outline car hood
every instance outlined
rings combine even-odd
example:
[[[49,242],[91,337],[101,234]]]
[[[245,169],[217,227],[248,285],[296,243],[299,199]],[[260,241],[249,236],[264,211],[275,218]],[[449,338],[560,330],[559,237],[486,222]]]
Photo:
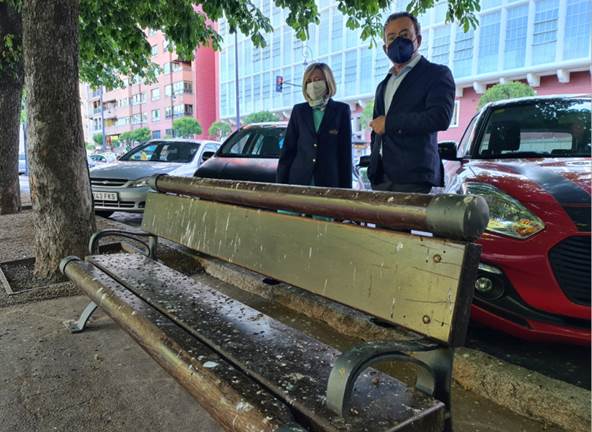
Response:
[[[517,159],[473,160],[465,166],[472,172],[464,181],[474,181],[491,184],[517,199],[545,220],[556,219],[560,214],[567,216],[575,223],[579,230],[590,231],[590,202],[592,171],[592,158],[541,158],[539,159]]]
[[[160,162],[147,162],[145,161],[139,162],[119,161],[112,163],[98,166],[90,170],[90,174],[91,178],[112,178],[134,180],[139,178],[151,176],[157,174],[170,174],[174,175],[176,170],[186,165],[182,163]]]
[[[535,183],[545,190],[558,189],[561,194],[569,193],[570,189],[576,188],[585,191],[589,196],[591,192],[592,168],[592,158],[542,158],[540,159],[509,159],[475,160],[470,162],[467,166],[472,172],[474,176],[492,183],[498,183],[504,180],[517,181],[523,181]]]

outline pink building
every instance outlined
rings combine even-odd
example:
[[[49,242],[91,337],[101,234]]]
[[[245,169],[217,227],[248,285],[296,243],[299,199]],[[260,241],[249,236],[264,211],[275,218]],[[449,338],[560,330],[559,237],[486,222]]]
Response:
[[[147,39],[152,49],[152,62],[160,66],[161,70],[156,83],[150,84],[139,82],[133,82],[128,78],[123,79],[126,87],[103,92],[102,102],[105,132],[108,146],[123,133],[140,128],[146,127],[150,129],[152,138],[162,138],[173,135],[172,124],[175,119],[187,116],[197,118],[203,130],[201,137],[207,136],[207,131],[212,122],[216,120],[216,109],[215,52],[210,48],[197,48],[195,54],[195,59],[187,61],[178,58],[177,54],[168,51],[166,38],[162,32],[149,32]],[[101,91],[92,92],[90,101],[93,118],[93,134],[102,133],[101,114]]]

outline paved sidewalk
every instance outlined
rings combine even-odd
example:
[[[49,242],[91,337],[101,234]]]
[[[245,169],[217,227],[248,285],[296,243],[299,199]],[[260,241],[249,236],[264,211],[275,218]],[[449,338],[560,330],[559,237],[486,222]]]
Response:
[[[87,302],[86,297],[78,296],[47,300],[47,297],[76,294],[77,290],[69,289],[33,293],[20,304],[18,299],[9,299],[5,292],[0,292],[0,410],[1,415],[0,432],[67,431],[183,431],[211,432],[221,430],[205,411],[128,336],[100,311],[95,315],[89,329],[81,334],[71,335],[62,324],[62,320],[76,318]],[[488,400],[454,386],[456,432],[516,432],[562,431],[557,428],[524,418],[494,404]],[[30,210],[17,215],[0,216],[0,263],[32,256],[33,235]],[[492,370],[480,359],[470,379],[478,387],[496,388],[479,373]],[[115,222],[98,218],[99,228],[122,227]],[[224,271],[223,279],[233,278],[229,267],[216,271]],[[503,378],[511,384],[509,373]],[[23,298],[24,294],[13,296]]]
[[[83,432],[165,431],[188,432],[217,432],[222,430],[179,384],[163,370],[124,332],[109,318],[101,312],[97,314],[92,327],[80,334],[70,334],[61,322],[76,316],[88,301],[86,297],[78,296],[0,308],[0,432],[42,432],[46,431]]]

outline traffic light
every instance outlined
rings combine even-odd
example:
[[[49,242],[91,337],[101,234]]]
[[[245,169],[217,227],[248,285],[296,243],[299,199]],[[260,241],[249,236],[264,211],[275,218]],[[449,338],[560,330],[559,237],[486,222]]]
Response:
[[[283,76],[276,76],[276,92],[282,92],[283,88],[284,80]]]

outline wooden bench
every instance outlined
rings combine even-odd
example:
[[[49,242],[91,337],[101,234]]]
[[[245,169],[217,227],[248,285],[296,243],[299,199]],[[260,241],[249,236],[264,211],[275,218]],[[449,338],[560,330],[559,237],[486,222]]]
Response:
[[[487,224],[488,212],[484,199],[474,196],[397,194],[160,176],[150,179],[155,193],[149,193],[142,225],[146,254],[95,255],[99,239],[108,235],[137,236],[125,231],[103,231],[94,235],[85,261],[70,256],[61,261],[62,272],[92,299],[71,330],[82,331],[95,308],[100,307],[126,331],[205,408],[226,430],[337,431],[452,431],[450,396],[453,348],[464,344],[480,250],[472,241],[480,235]],[[155,260],[158,236],[200,253],[227,261],[355,309],[384,322],[406,328],[416,336],[412,340],[368,342],[343,353],[315,339],[174,270]],[[370,367],[384,361],[411,362],[417,366],[417,382],[413,388]],[[434,237],[411,235],[410,229],[429,231]],[[334,218],[323,221],[303,215],[319,215]],[[287,210],[304,216],[281,213],[276,210]],[[347,224],[341,220],[357,221],[365,224]]]

